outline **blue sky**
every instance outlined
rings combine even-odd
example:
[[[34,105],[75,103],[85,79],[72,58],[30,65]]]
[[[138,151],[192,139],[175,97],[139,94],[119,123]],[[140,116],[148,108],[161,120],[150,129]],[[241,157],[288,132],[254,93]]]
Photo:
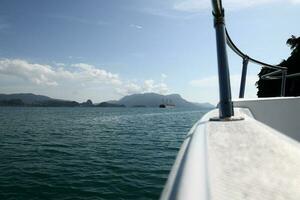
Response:
[[[46,1],[32,0],[23,1],[11,0],[2,0],[0,8],[0,93],[30,92],[40,94],[48,95],[55,98],[70,99],[80,101],[91,99],[96,102],[119,98],[127,94],[147,92],[155,92],[164,94],[178,93],[190,101],[216,103],[218,98],[218,91],[216,57],[215,38],[211,13],[210,0],[109,0],[50,0]],[[286,40],[293,34],[299,37],[300,29],[299,23],[300,17],[300,0],[224,0],[227,27],[235,43],[247,54],[272,64],[277,64],[283,59],[289,56],[290,50],[285,44]],[[237,97],[241,68],[241,60],[229,51],[229,57],[233,97]],[[256,91],[254,84],[259,70],[259,66],[250,65],[245,97],[255,97]]]

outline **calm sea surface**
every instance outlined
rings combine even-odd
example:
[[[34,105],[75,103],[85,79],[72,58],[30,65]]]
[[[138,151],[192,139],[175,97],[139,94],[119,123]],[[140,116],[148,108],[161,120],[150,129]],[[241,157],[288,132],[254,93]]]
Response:
[[[0,199],[37,199],[41,200],[52,199],[58,200],[75,199],[158,199],[165,183],[180,146],[185,136],[194,123],[208,110],[143,108],[18,108],[0,107]]]

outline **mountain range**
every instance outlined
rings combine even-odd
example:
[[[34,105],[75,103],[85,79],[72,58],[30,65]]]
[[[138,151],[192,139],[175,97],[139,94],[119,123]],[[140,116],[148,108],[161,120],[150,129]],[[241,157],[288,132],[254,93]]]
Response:
[[[120,104],[120,105],[124,105],[127,107],[159,107],[159,105],[164,104],[173,104],[177,107],[213,107],[213,105],[206,103],[193,103],[188,101],[184,99],[178,94],[162,95],[154,93],[145,93],[141,94],[134,94],[126,96],[117,101],[111,101],[111,103]]]
[[[208,103],[196,103],[190,102],[184,99],[178,94],[162,95],[154,93],[148,93],[127,95],[119,100],[108,101],[95,104],[90,100],[88,100],[85,102],[81,103],[74,101],[56,99],[46,96],[41,95],[37,95],[30,93],[20,93],[18,94],[0,94],[0,106],[25,106],[56,107],[64,107],[62,106],[71,107],[75,107],[79,106],[84,107],[158,107],[162,104],[171,104],[177,107],[194,107],[209,108],[213,108],[214,106]]]

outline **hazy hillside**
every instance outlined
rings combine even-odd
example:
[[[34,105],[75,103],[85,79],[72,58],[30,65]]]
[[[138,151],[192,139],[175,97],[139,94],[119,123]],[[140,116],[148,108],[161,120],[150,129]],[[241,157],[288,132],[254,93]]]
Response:
[[[4,100],[19,99],[23,101],[23,103],[28,104],[34,104],[32,103],[37,102],[53,100],[52,98],[45,96],[41,95],[37,95],[30,93],[21,93],[17,94],[0,94],[0,101]]]
[[[126,96],[115,103],[120,104],[127,106],[128,107],[144,106],[149,107],[158,107],[160,104],[168,102],[169,103],[175,104],[176,107],[202,107],[209,108],[214,107],[211,105],[206,103],[204,104],[196,104],[188,101],[182,98],[179,94],[163,95],[158,94],[154,93],[146,93],[142,94],[135,94]]]
[[[32,106],[51,107],[69,107],[80,106],[79,102],[65,100],[55,99],[45,96],[41,95],[37,95],[30,93],[21,93],[17,94],[0,94],[0,106]]]

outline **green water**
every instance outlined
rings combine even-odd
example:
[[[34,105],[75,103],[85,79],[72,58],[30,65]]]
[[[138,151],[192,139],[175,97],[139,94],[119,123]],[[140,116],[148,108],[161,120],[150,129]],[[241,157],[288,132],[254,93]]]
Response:
[[[176,109],[126,108],[20,108],[0,107],[0,199],[37,199],[41,200],[52,199],[58,200],[77,199],[158,199],[165,183],[180,146],[185,136],[194,123],[208,110]]]

